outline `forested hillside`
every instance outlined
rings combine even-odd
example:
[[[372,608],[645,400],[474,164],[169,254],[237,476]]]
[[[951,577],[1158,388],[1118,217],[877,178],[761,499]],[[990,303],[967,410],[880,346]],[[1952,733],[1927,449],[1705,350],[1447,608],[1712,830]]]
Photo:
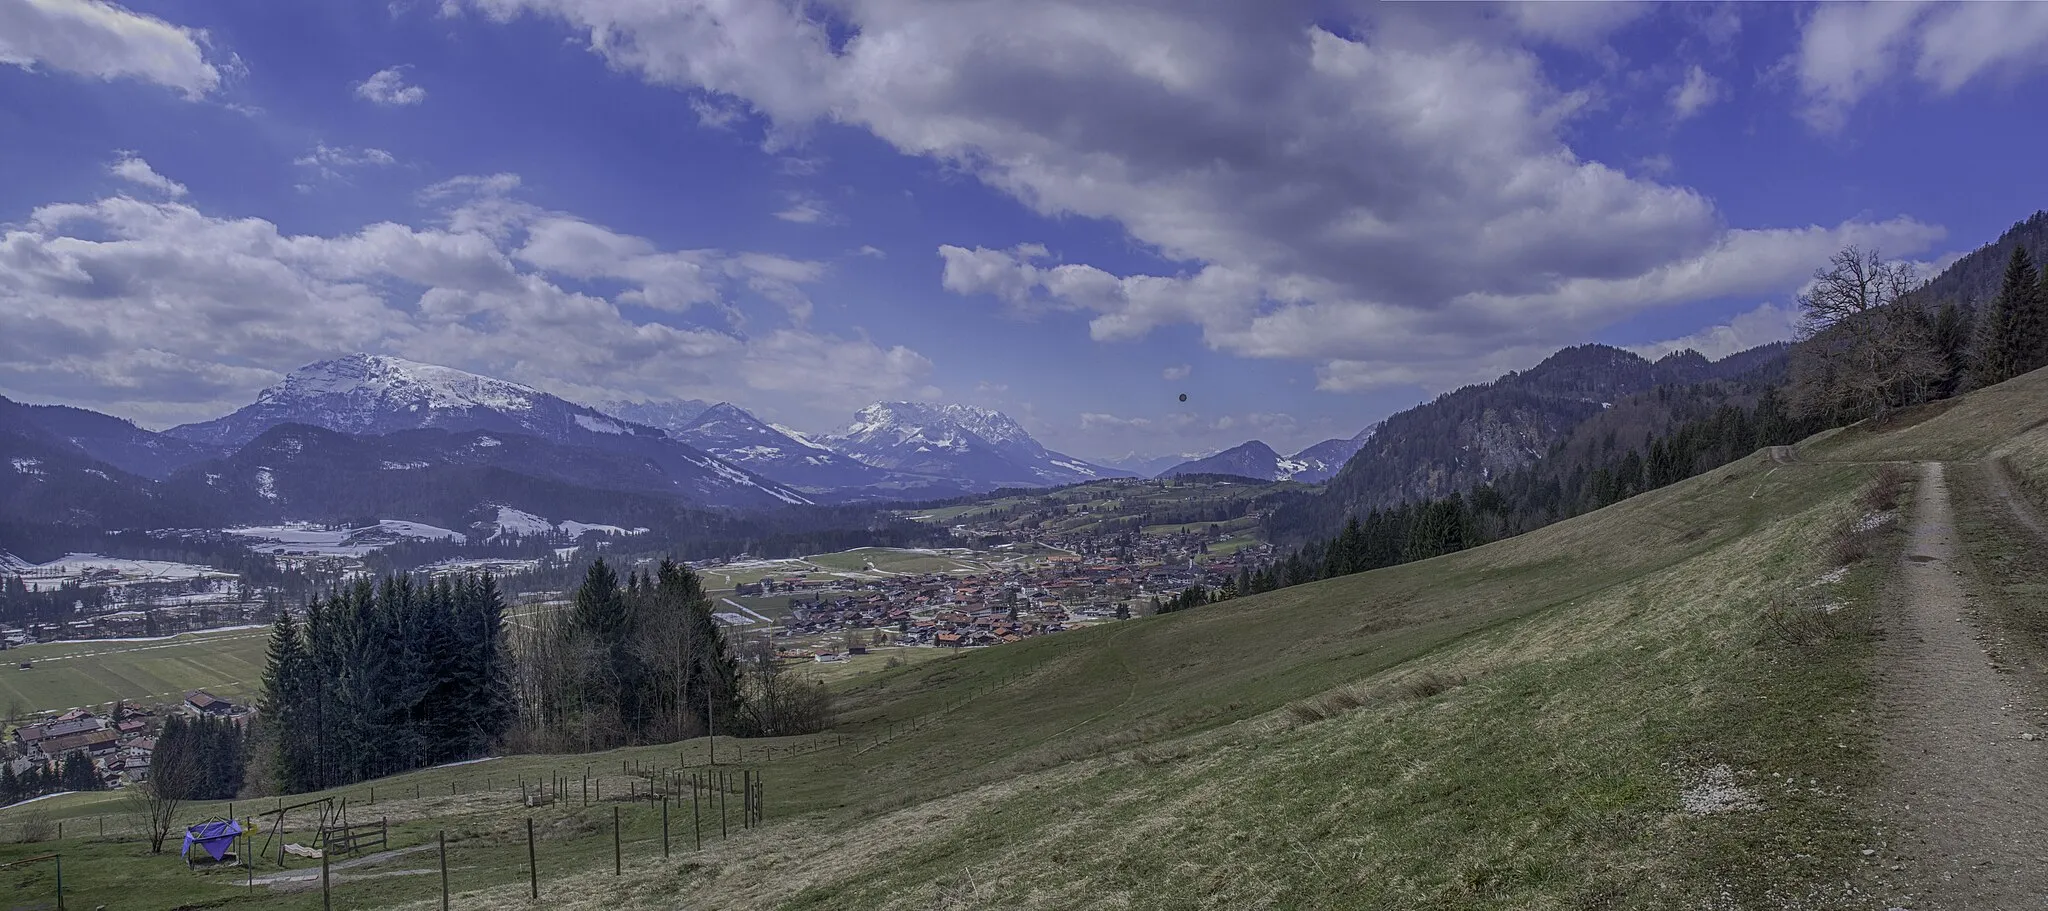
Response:
[[[1440,498],[1498,480],[1528,466],[1566,442],[1582,424],[1619,409],[1620,417],[1601,423],[1603,443],[1609,430],[1622,445],[1637,445],[1679,420],[1670,398],[1641,397],[1659,387],[1695,386],[1740,376],[1750,378],[1735,386],[1708,385],[1699,394],[1716,403],[1740,399],[1753,384],[1782,376],[1785,347],[1767,346],[1712,362],[1689,350],[1652,362],[1626,351],[1597,344],[1565,349],[1528,371],[1508,374],[1491,383],[1465,387],[1387,419],[1317,497],[1306,497],[1277,513],[1267,525],[1275,541],[1297,542],[1334,533],[1350,516],[1411,502]],[[1593,445],[1580,443],[1581,454]]]

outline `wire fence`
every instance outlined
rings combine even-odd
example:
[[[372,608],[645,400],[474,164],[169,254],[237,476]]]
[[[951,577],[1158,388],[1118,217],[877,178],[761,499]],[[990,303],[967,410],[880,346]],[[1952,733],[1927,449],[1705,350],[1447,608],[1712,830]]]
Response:
[[[519,883],[537,898],[550,878],[599,871],[624,876],[629,869],[698,852],[767,822],[774,762],[854,744],[850,738],[830,734],[802,744],[718,746],[719,765],[689,764],[689,745],[678,751],[675,765],[626,758],[614,766],[600,760],[498,776],[479,770],[438,780],[365,782],[310,801],[275,798],[204,804],[200,812],[240,822],[243,830],[219,863],[194,845],[191,862],[178,860],[185,826],[203,821],[182,817],[166,839],[162,856],[138,861],[185,865],[206,882],[253,893],[319,893],[322,907],[374,907],[439,895],[444,909],[462,892]],[[32,807],[18,807],[0,827],[0,842],[61,845],[65,853],[101,848],[118,845],[133,859],[151,833],[140,811],[49,819]],[[0,864],[0,911],[64,907],[58,893],[93,889],[94,862],[80,857],[60,886],[55,853]]]

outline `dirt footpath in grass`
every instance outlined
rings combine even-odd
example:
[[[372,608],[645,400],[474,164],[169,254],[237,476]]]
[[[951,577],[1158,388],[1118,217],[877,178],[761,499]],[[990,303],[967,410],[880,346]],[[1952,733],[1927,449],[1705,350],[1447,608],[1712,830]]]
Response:
[[[1885,714],[1884,755],[1889,776],[1882,800],[1898,841],[1873,847],[1872,861],[1886,871],[1880,878],[1896,888],[1893,907],[1955,911],[2048,908],[2048,743],[2038,739],[2044,728],[2039,702],[1994,666],[1981,643],[1986,638],[1967,601],[1959,576],[1968,569],[1959,558],[1958,538],[1942,464],[1923,464],[1883,655],[1880,694]]]

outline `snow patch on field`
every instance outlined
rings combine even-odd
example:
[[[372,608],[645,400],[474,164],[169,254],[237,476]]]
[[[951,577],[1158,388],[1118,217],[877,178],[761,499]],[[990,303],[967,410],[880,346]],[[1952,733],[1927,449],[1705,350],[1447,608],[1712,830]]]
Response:
[[[501,506],[497,508],[494,537],[506,535],[533,536],[546,536],[563,535],[575,538],[592,531],[615,535],[632,535],[646,533],[649,529],[642,527],[630,529],[614,525],[567,520],[558,522],[515,508]]]
[[[602,418],[589,415],[577,414],[574,418],[575,423],[587,430],[595,432],[615,435],[627,433],[627,428],[620,424]]]
[[[71,553],[45,564],[32,564],[4,555],[8,562],[0,561],[0,567],[21,577],[30,591],[56,590],[70,582],[104,585],[117,585],[168,582],[185,582],[197,579],[234,579],[236,575],[204,566],[185,563],[117,558],[88,553]]]
[[[289,523],[271,526],[253,526],[224,529],[223,533],[252,540],[251,548],[260,552],[278,549],[329,556],[360,556],[405,539],[467,541],[466,536],[459,532],[418,522],[399,520],[381,520],[377,525],[358,528],[328,528],[310,523]]]

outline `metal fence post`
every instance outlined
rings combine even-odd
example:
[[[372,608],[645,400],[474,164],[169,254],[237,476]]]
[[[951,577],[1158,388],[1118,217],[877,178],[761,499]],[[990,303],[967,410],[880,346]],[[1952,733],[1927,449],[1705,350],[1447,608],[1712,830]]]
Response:
[[[323,906],[324,911],[331,911],[331,897],[329,877],[329,866],[328,851],[324,845],[321,854],[321,883]]]
[[[538,901],[537,870],[534,840],[533,819],[529,816],[526,821],[528,845],[529,851],[530,894],[532,899]]]
[[[622,839],[620,817],[620,808],[614,805],[614,831],[615,865],[615,876],[622,876]]]
[[[662,798],[662,843],[664,860],[670,857],[669,797],[665,793]]]
[[[57,907],[58,911],[65,911],[65,904],[63,883],[61,853],[52,856],[55,863],[56,889]]]

